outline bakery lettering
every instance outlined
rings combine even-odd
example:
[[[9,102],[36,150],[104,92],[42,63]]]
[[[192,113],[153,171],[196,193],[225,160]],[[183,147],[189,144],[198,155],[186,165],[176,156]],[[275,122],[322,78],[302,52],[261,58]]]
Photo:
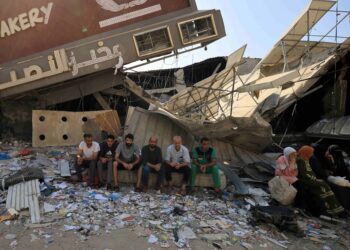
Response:
[[[29,12],[22,13],[15,17],[9,18],[6,20],[1,20],[0,27],[0,36],[1,38],[5,38],[6,36],[10,36],[18,32],[26,30],[30,28],[34,28],[37,24],[43,23],[44,24],[48,24],[53,4],[51,1],[47,6],[42,6],[39,8],[34,8],[28,11]]]

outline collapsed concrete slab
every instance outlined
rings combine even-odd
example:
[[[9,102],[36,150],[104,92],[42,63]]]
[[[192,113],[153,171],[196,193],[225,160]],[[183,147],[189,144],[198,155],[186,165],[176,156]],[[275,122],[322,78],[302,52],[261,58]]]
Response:
[[[198,142],[201,137],[206,136],[211,139],[211,144],[217,149],[218,159],[221,162],[226,162],[230,163],[237,162],[241,162],[235,153],[234,148],[251,146],[251,149],[261,149],[266,143],[270,143],[270,136],[271,130],[267,123],[266,127],[260,128],[256,125],[254,120],[250,120],[241,127],[242,129],[233,130],[231,122],[217,125],[207,128],[180,120],[163,111],[149,111],[139,108],[130,107],[126,121],[124,133],[130,133],[134,134],[135,138],[134,142],[140,147],[147,144],[150,136],[155,135],[158,137],[158,145],[162,148],[162,152],[166,152],[167,146],[172,144],[172,139],[174,135],[178,135],[182,136],[184,144],[191,150]],[[257,142],[261,139],[261,145],[248,143],[253,141],[253,137],[256,137],[255,141]],[[243,149],[239,149],[239,152],[247,152]],[[226,124],[231,125],[225,127]],[[220,125],[222,127],[215,127]],[[261,132],[259,136],[259,131]]]
[[[121,127],[118,115],[116,111],[101,111],[79,112],[52,111],[42,110],[33,110],[32,117],[33,130],[32,143],[34,147],[55,146],[64,146],[77,145],[82,139],[84,133],[89,133],[93,135],[95,140],[99,141],[101,138],[101,131],[104,130],[115,135],[118,135]]]

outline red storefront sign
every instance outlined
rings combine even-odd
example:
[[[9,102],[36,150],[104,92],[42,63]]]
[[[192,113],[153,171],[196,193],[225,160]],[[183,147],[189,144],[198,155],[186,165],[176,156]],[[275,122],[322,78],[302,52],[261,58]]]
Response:
[[[105,32],[120,28],[185,8],[190,7],[190,0],[48,0],[2,0],[0,8],[0,64],[38,52],[59,46]]]

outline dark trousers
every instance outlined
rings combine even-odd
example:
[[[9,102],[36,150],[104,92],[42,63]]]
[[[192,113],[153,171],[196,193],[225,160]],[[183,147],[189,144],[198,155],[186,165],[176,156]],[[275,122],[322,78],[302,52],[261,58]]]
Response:
[[[136,171],[140,168],[141,164],[142,163],[137,163],[136,166],[135,164],[131,170],[132,171]],[[127,170],[122,164],[118,163],[117,168],[119,170]]]
[[[149,174],[151,173],[155,173],[157,175],[156,188],[160,188],[161,185],[164,179],[165,172],[164,170],[164,166],[161,166],[159,171],[157,171],[153,168],[149,167],[147,164],[142,166],[143,167],[142,172],[142,183],[144,187],[148,187],[149,178]]]
[[[104,183],[106,183],[110,185],[113,183],[113,160],[110,160],[106,162],[108,163],[103,163],[100,161],[98,161],[97,166],[98,174],[100,183],[106,184]],[[106,176],[107,173],[107,178],[105,178]]]
[[[174,172],[183,174],[183,182],[184,184],[188,184],[189,179],[190,181],[191,174],[191,170],[189,166],[185,166],[178,169],[175,168],[170,166],[169,164],[165,163],[164,162],[165,170],[165,177],[167,182],[170,182],[172,178],[171,173],[173,173]]]
[[[327,183],[331,188],[340,204],[345,208],[349,210],[350,210],[350,187],[344,187],[336,185],[332,183]]]
[[[94,183],[97,172],[96,170],[97,166],[97,161],[95,160],[84,160],[82,164],[81,165],[75,164],[75,169],[79,180],[82,180],[82,174],[85,169],[88,169],[88,173],[89,177],[88,185],[93,185]]]
[[[321,215],[320,209],[318,208],[317,203],[308,192],[305,186],[301,180],[298,180],[292,184],[297,190],[297,194],[295,198],[295,206],[308,211],[313,215],[317,216]]]

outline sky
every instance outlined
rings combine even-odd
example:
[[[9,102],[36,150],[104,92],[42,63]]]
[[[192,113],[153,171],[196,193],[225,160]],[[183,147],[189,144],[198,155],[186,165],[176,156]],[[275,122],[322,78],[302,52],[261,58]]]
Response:
[[[295,21],[303,12],[312,0],[196,0],[198,10],[215,9],[220,10],[223,18],[227,36],[207,46],[207,50],[201,49],[183,54],[178,56],[178,58],[173,57],[165,60],[135,69],[135,70],[140,71],[156,69],[162,69],[186,66],[212,57],[221,56],[227,56],[245,44],[247,44],[247,48],[245,53],[245,57],[263,58],[279,40],[284,33],[288,30]],[[327,31],[335,24],[336,18],[334,12],[324,17],[323,21],[312,30],[312,34],[319,35],[324,34],[321,27],[328,27]],[[338,10],[350,10],[350,0],[338,0]],[[342,22],[343,29],[346,34],[350,36],[350,17]],[[328,38],[334,40],[333,38]]]

